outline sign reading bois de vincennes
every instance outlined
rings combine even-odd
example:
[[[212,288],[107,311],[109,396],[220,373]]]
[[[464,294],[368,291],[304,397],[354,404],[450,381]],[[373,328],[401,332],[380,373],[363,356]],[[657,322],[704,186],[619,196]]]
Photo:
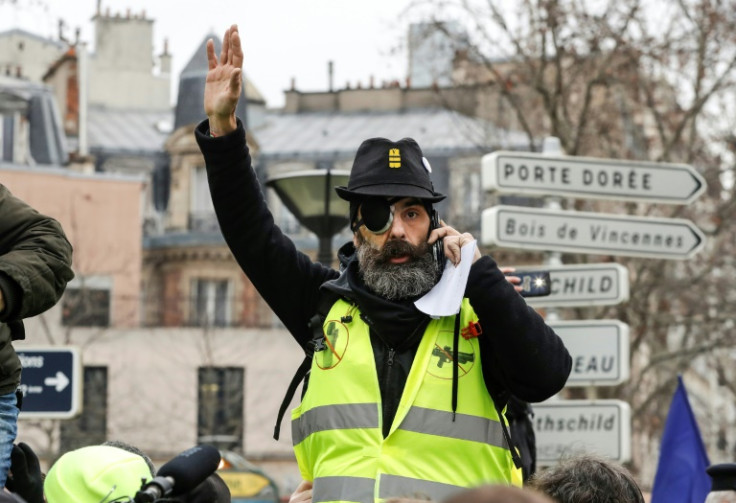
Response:
[[[512,193],[566,196],[582,198],[594,198],[687,204],[693,201],[705,191],[706,183],[702,176],[691,166],[683,164],[663,163],[569,156],[546,156],[542,154],[498,151],[484,156],[482,160],[482,181],[484,190],[493,190]]]
[[[541,465],[555,464],[561,456],[581,452],[591,452],[619,462],[624,462],[630,460],[631,433],[629,404],[619,400],[553,400],[533,405],[534,415],[533,423],[537,446],[537,462]]]
[[[482,244],[513,248],[580,253],[634,256],[664,259],[686,259],[697,253],[704,244],[705,236],[692,222],[684,219],[674,219],[612,215],[588,212],[564,211],[501,205],[482,210]]]

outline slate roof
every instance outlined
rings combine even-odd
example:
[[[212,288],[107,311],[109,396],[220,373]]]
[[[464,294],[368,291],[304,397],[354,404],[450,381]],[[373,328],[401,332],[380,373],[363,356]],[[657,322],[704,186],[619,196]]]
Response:
[[[463,153],[486,153],[495,149],[518,149],[527,148],[527,139],[522,133],[503,130],[495,127],[490,122],[468,117],[446,109],[414,109],[394,112],[330,113],[323,112],[291,114],[269,113],[263,126],[252,131],[261,149],[259,156],[265,160],[296,157],[303,158],[335,159],[352,157],[362,141],[372,137],[384,137],[394,140],[412,136],[419,144],[425,155],[457,155]]]
[[[148,155],[163,151],[164,143],[172,130],[173,118],[173,111],[156,112],[150,111],[110,109],[103,107],[90,107],[88,111],[88,139],[90,151],[95,152],[104,152],[110,154],[125,154]]]

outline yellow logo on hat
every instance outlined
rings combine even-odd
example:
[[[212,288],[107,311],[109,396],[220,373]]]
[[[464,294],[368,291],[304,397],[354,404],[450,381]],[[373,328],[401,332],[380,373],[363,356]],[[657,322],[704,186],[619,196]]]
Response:
[[[389,168],[401,168],[401,161],[400,152],[398,148],[391,148],[389,151]]]

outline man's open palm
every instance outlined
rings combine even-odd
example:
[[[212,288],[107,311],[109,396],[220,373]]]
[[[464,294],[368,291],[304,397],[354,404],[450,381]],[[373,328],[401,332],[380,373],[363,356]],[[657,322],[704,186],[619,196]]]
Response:
[[[236,129],[235,114],[236,106],[241,93],[243,54],[237,26],[233,25],[227,29],[223,38],[222,48],[219,61],[215,54],[214,44],[212,40],[207,41],[207,53],[209,70],[206,79],[204,98],[204,109],[210,120],[210,129],[213,134],[220,135]]]

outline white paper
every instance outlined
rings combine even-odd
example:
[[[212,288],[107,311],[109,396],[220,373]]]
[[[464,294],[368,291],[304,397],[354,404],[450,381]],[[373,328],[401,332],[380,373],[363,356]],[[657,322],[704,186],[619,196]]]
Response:
[[[429,292],[415,302],[416,308],[434,318],[453,315],[459,312],[464,294],[466,285],[476,248],[476,241],[474,240],[462,246],[461,251],[461,259],[457,267],[448,260],[440,280]]]

